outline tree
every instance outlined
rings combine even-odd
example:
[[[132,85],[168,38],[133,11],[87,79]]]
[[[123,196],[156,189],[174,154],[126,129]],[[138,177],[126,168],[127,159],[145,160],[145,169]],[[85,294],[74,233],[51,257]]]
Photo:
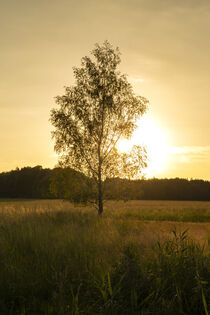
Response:
[[[83,174],[72,169],[73,168],[55,168],[53,171],[53,175],[51,179],[50,186],[50,191],[55,197],[59,198],[63,198],[71,201],[75,203],[86,203],[92,195],[90,194],[93,194],[92,184],[92,180]]]
[[[74,67],[73,69],[75,80],[75,85],[69,87],[65,87],[65,94],[61,96],[56,96],[56,102],[59,107],[51,110],[51,121],[55,129],[52,134],[55,141],[55,150],[60,156],[60,165],[71,167],[94,179],[97,189],[96,203],[98,208],[98,215],[102,214],[103,210],[103,194],[105,185],[105,179],[117,176],[122,177],[137,177],[141,174],[142,168],[146,166],[146,154],[145,149],[136,145],[130,153],[119,154],[116,146],[119,140],[123,138],[129,139],[137,126],[136,123],[137,119],[145,112],[148,101],[143,97],[135,95],[131,86],[127,79],[126,75],[121,74],[117,68],[121,61],[119,49],[114,47],[106,40],[101,46],[97,43],[91,53],[93,58],[85,56],[81,61],[81,67]]]

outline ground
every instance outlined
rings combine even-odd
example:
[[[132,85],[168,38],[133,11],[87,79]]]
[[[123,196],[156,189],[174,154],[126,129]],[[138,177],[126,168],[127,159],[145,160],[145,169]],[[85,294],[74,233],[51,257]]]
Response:
[[[209,257],[210,249],[209,245],[210,233],[210,202],[170,201],[105,201],[104,213],[102,217],[98,217],[96,209],[86,206],[75,206],[66,201],[58,200],[1,200],[0,205],[0,314],[27,314],[76,315],[81,314],[94,315],[153,314],[157,315],[172,314],[180,315],[185,314],[196,315],[207,314],[210,303],[210,266]]]

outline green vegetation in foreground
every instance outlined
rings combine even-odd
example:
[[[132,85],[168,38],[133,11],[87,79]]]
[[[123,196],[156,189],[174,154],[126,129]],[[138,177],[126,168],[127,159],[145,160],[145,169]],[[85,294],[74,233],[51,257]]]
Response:
[[[147,220],[164,221],[189,222],[210,222],[210,202],[177,201],[134,201],[122,202],[123,201],[115,202],[108,202],[105,216],[106,215],[126,220],[126,219],[143,221]]]
[[[168,211],[161,212],[161,210],[155,210],[151,209],[150,211],[146,210],[136,211],[128,211],[128,210],[121,214],[120,217],[128,218],[136,220],[145,220],[166,221],[187,222],[210,222],[210,213],[204,211],[200,213],[196,210],[192,210],[188,212],[181,210],[183,211],[178,211],[177,209],[173,209]]]
[[[153,314],[157,315],[172,314],[208,314],[210,299],[210,267],[209,252],[210,248],[207,243],[205,248],[188,237],[187,232],[179,232],[173,231],[167,239],[146,241],[148,237],[145,231],[139,229],[127,218],[108,214],[102,218],[98,218],[93,211],[76,208],[55,210],[50,209],[43,211],[37,205],[37,211],[27,211],[23,209],[18,212],[11,209],[1,212],[0,241],[0,314],[54,314],[58,315],[75,314],[108,314]]]

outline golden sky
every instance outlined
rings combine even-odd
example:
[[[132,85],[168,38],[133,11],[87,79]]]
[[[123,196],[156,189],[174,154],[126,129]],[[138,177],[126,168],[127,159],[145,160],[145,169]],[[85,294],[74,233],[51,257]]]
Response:
[[[108,0],[104,1],[94,0],[6,0],[0,0],[0,67],[1,71],[0,82],[0,171],[7,171],[17,167],[41,165],[45,167],[53,167],[57,161],[53,148],[50,132],[52,128],[49,121],[50,109],[55,106],[53,97],[64,92],[63,86],[73,84],[72,67],[79,66],[81,58],[92,50],[96,42],[102,43],[106,38],[115,46],[119,46],[122,56],[121,71],[127,75],[136,93],[149,99],[150,103],[147,119],[155,125],[162,134],[167,143],[167,160],[164,166],[151,172],[150,176],[165,177],[181,177],[210,179],[210,57],[210,43],[209,39],[210,19],[210,0]],[[155,139],[155,144],[159,142],[155,129],[151,128],[150,138]]]

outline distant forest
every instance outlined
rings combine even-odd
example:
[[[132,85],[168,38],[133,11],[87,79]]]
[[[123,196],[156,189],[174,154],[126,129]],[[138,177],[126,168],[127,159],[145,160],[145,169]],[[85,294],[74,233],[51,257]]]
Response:
[[[80,173],[68,168],[63,168],[45,169],[40,166],[34,167],[26,167],[8,172],[0,173],[0,198],[29,198],[52,199],[56,198],[63,199],[68,199],[77,202],[85,201],[95,194],[94,187],[92,180]],[[210,201],[210,182],[202,180],[190,180],[178,178],[170,179],[152,179],[130,180],[118,178],[106,180],[105,184],[106,186],[105,199],[121,200],[138,200],[142,199],[147,200],[197,200]]]

